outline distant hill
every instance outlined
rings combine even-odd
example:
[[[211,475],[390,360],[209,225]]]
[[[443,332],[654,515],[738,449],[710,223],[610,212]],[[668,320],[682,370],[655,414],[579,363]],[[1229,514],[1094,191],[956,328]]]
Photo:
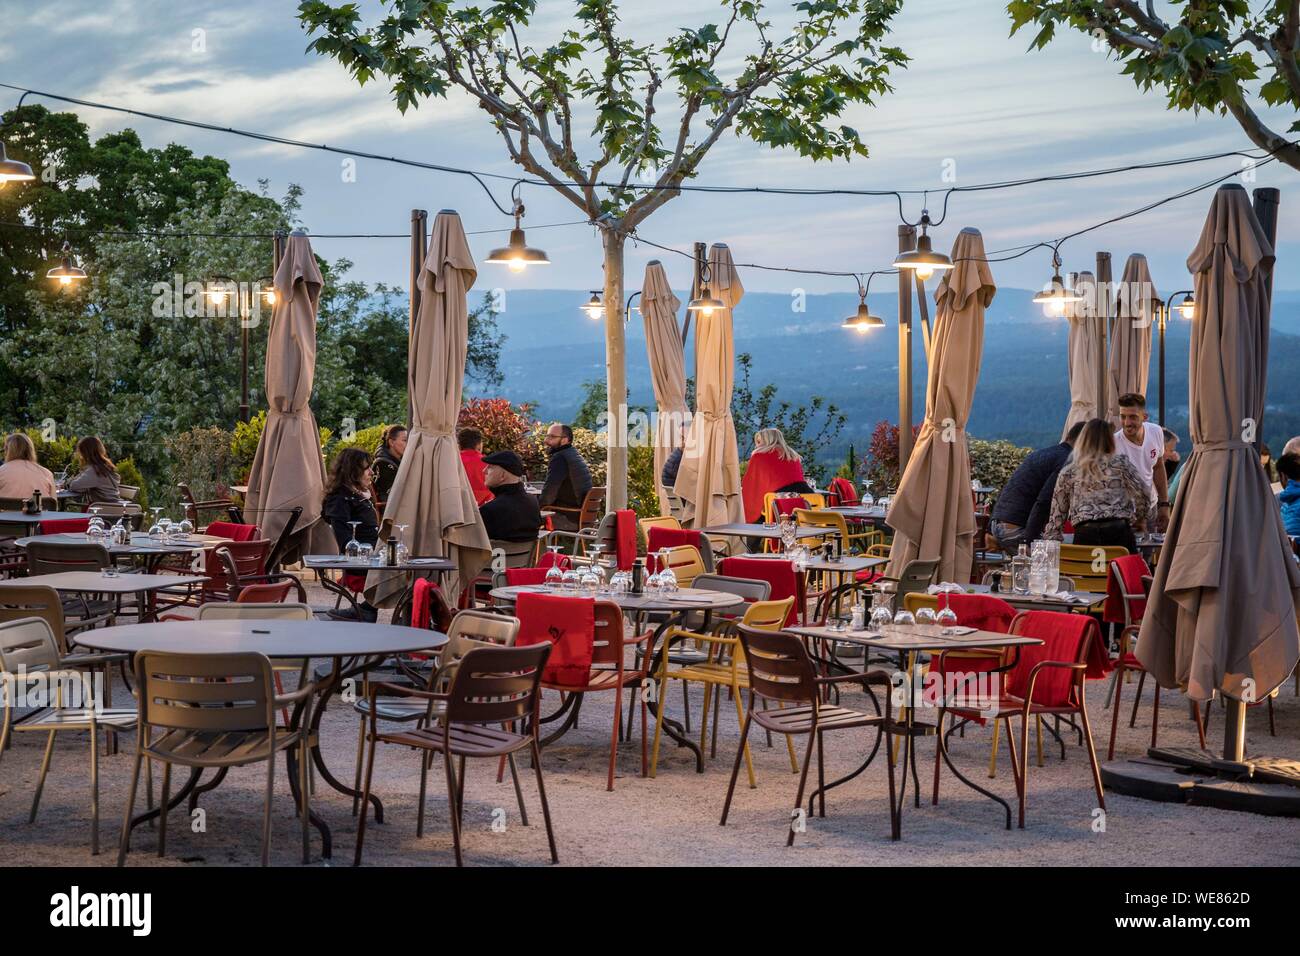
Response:
[[[850,419],[838,445],[827,453],[828,459],[842,457],[850,442],[864,450],[876,421],[897,418],[897,359],[896,294],[872,294],[871,309],[886,318],[887,326],[866,336],[844,330],[839,325],[858,305],[854,294],[808,295],[803,312],[792,310],[793,297],[770,293],[748,293],[735,312],[735,349],[753,355],[753,386],[774,382],[784,398],[796,401],[818,393],[839,406]],[[1069,405],[1066,322],[1043,317],[1029,290],[1001,289],[987,315],[983,358],[969,430],[972,435],[1037,446],[1057,440]],[[501,357],[505,386],[494,390],[516,401],[534,402],[541,416],[562,419],[572,415],[581,400],[581,383],[604,377],[603,326],[579,311],[589,291],[523,290],[509,292],[497,323],[507,337]],[[1300,434],[1300,292],[1278,292],[1275,297],[1264,438],[1277,452],[1290,435]],[[1168,422],[1186,441],[1188,322],[1172,320],[1167,334]],[[630,403],[654,406],[641,317],[635,310],[627,327]],[[915,414],[918,421],[924,410],[925,364],[919,331],[914,342]],[[1156,416],[1156,351],[1153,345],[1149,398],[1153,421]],[[694,362],[688,343],[688,375]]]

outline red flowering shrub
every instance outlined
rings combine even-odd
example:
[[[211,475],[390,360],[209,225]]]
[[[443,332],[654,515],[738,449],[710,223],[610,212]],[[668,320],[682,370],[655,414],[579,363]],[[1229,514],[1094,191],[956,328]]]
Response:
[[[502,450],[521,451],[522,441],[532,426],[531,407],[526,404],[516,407],[504,398],[475,398],[466,402],[460,410],[457,423],[458,428],[473,427],[481,431],[484,438],[483,453],[488,454]]]
[[[883,419],[875,427],[867,453],[864,457],[861,464],[863,478],[871,482],[871,490],[874,496],[893,492],[897,487],[901,477],[899,461],[899,426]],[[919,426],[913,426],[913,438],[919,433]]]

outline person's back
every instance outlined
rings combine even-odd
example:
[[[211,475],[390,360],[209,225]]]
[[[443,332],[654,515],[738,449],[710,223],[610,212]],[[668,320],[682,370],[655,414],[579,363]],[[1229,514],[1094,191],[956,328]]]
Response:
[[[52,497],[55,493],[55,485],[52,473],[36,462],[23,459],[14,459],[0,465],[0,497],[13,498],[29,498],[33,491],[39,490],[42,495]]]
[[[1293,452],[1284,454],[1277,462],[1278,475],[1285,483],[1278,495],[1280,509],[1287,534],[1293,537],[1300,537],[1300,455]]]
[[[755,432],[754,449],[751,453],[741,482],[742,504],[745,520],[751,522],[761,521],[765,495],[786,490],[811,491],[811,487],[807,486],[800,456],[788,446],[781,431],[775,428],[765,428]]]
[[[548,469],[540,500],[541,508],[554,507],[572,509],[579,509],[592,486],[592,481],[587,464],[572,444],[573,431],[570,427],[556,423],[549,428],[546,438],[547,453],[549,458]]]
[[[79,494],[87,504],[122,504],[118,472],[110,459],[101,440],[94,436],[86,436],[78,442],[76,449],[77,458],[82,466],[82,471],[67,482],[67,489]]]
[[[480,511],[489,538],[494,541],[509,542],[536,542],[542,523],[542,519],[537,499],[526,490],[523,483],[525,472],[523,464],[516,453],[509,451],[500,451],[484,457],[485,479],[493,497],[481,506]]]
[[[1079,422],[1070,431],[1063,442],[1031,452],[1017,468],[999,493],[990,516],[990,531],[1000,547],[1013,553],[1021,543],[1029,543],[1040,537],[1050,515],[1052,498],[1058,475],[1070,456],[1073,444],[1084,424]]]

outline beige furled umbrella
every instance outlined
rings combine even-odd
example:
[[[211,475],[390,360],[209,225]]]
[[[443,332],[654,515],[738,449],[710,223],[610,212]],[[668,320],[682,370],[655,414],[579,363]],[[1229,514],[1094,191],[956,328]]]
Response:
[[[1187,262],[1194,279],[1197,314],[1192,331],[1189,366],[1189,426],[1194,447],[1187,458],[1136,649],[1137,657],[1163,687],[1182,687],[1191,698],[1205,702],[1217,690],[1237,700],[1260,701],[1291,674],[1300,653],[1296,614],[1300,607],[1300,578],[1276,502],[1253,441],[1265,404],[1270,308],[1268,284],[1275,256],[1244,189],[1236,184],[1219,187],[1199,241]]]
[[[662,265],[657,259],[647,263],[641,294],[641,310],[644,322],[647,352],[657,409],[654,443],[654,481],[662,516],[670,513],[666,492],[661,480],[664,465],[671,452],[681,444],[688,414],[685,368],[684,345],[677,318],[680,301],[673,293]]]
[[[326,523],[321,520],[324,491],[324,473],[319,431],[309,403],[314,377],[317,309],[323,281],[307,235],[297,231],[288,237],[287,247],[273,278],[278,304],[274,309],[267,340],[265,383],[268,412],[249,475],[244,516],[259,526],[263,537],[274,543],[280,537],[293,507],[303,507],[294,532],[294,539],[309,553],[337,553],[337,544]]]
[[[386,504],[384,516],[396,526],[409,525],[403,539],[414,556],[449,556],[458,569],[444,577],[447,598],[454,603],[461,587],[473,579],[490,561],[489,540],[464,469],[454,433],[461,404],[468,338],[467,293],[476,279],[476,270],[460,218],[455,211],[442,210],[433,221],[427,256],[419,275],[420,305],[408,343],[408,387],[411,399],[412,423],[407,445]],[[403,576],[371,572],[366,593],[373,604],[389,601],[403,588]]]
[[[956,266],[945,274],[936,292],[936,314],[930,349],[925,416],[910,459],[885,520],[894,531],[888,574],[897,577],[909,561],[918,558],[939,560],[938,580],[965,583],[970,579],[976,526],[971,487],[971,474],[965,426],[969,416],[981,362],[985,311],[997,291],[986,260],[981,232],[968,226],[958,234],[950,256]]]
[[[731,408],[734,378],[733,310],[745,293],[729,249],[725,244],[715,243],[709,251],[709,288],[727,307],[697,316],[695,340],[696,386],[696,409],[686,441],[685,448],[674,491],[686,503],[686,515],[696,528],[743,521],[737,438]]]
[[[1076,423],[1088,421],[1098,415],[1099,356],[1101,347],[1097,317],[1099,313],[1097,284],[1091,272],[1082,272],[1076,279],[1075,288],[1083,297],[1082,301],[1065,304],[1065,316],[1069,324],[1068,351],[1068,367],[1071,404],[1062,433],[1062,440]]]
[[[1118,422],[1119,411],[1118,398],[1124,394],[1135,393],[1145,396],[1149,377],[1153,327],[1162,303],[1153,283],[1145,256],[1135,253],[1128,257],[1117,292],[1115,322],[1111,336],[1108,364],[1110,385],[1109,414],[1112,422]]]

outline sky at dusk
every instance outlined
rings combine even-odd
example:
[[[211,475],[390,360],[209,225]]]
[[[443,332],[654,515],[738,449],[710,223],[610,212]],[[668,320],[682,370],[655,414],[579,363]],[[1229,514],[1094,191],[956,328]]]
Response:
[[[893,77],[895,91],[873,108],[854,108],[846,118],[870,147],[871,158],[820,164],[725,135],[706,160],[697,183],[943,190],[946,167],[961,185],[1253,147],[1230,118],[1166,111],[1163,93],[1143,93],[1086,37],[1065,33],[1044,51],[1027,53],[1030,31],[1012,37],[1002,0],[907,0],[891,39],[914,59]],[[0,44],[0,82],[343,147],[509,174],[516,171],[483,113],[461,97],[430,101],[402,117],[382,81],[360,89],[339,64],[308,52],[293,0],[221,0],[217,2],[102,0],[63,20],[52,18],[48,5],[10,3]],[[173,141],[229,159],[235,178],[252,189],[262,179],[277,196],[292,182],[306,189],[302,219],[310,232],[401,232],[409,227],[410,208],[457,208],[470,232],[510,226],[470,179],[361,159],[354,182],[344,182],[341,157],[77,107],[94,135],[131,125],[149,146]],[[639,228],[648,239],[688,249],[692,240],[728,242],[737,261],[852,271],[886,268],[896,248],[897,206],[892,198],[738,196],[683,194]],[[989,251],[1052,238],[1234,170],[1241,160],[1233,159],[1086,181],[952,197],[948,220],[933,233],[936,248],[947,250],[961,226],[979,227]],[[1113,252],[1117,276],[1129,252],[1147,254],[1158,290],[1186,288],[1185,259],[1200,229],[1211,194],[1206,192],[1069,242],[1063,249],[1066,270],[1090,268],[1097,248]],[[530,243],[546,248],[554,265],[518,277],[495,269],[490,282],[509,288],[592,288],[599,284],[601,248],[591,226],[529,231]],[[674,27],[720,21],[722,8],[699,0],[640,0],[623,6],[623,31],[641,42],[662,38]],[[315,246],[324,257],[352,259],[358,279],[404,284],[408,273],[404,240],[321,240]],[[1298,173],[1277,163],[1257,171],[1254,184],[1282,187],[1279,260],[1300,249],[1300,217],[1289,190]],[[752,291],[852,291],[852,280],[747,271],[742,278]],[[528,226],[574,220],[579,211],[542,187],[524,187]],[[1038,287],[1050,273],[1049,252],[993,266],[999,286]],[[630,245],[626,269],[633,289],[648,258],[663,258],[675,287],[686,287],[690,273],[686,260]],[[543,44],[568,24],[570,3],[544,0],[528,38]],[[479,259],[503,238],[492,234],[470,236]],[[1278,288],[1300,289],[1300,276],[1282,269]],[[496,182],[498,201],[508,205],[508,183]],[[204,51],[193,50],[195,30],[203,30]],[[1265,112],[1279,130],[1288,126],[1277,114]],[[7,109],[19,94],[3,90]]]

